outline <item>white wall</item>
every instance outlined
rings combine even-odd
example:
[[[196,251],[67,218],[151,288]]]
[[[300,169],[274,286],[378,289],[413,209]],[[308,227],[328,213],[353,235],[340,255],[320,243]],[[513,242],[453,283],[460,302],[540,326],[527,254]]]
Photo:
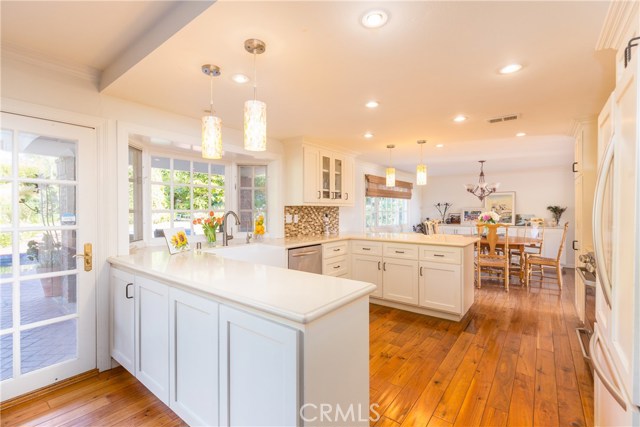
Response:
[[[363,162],[356,159],[354,166],[354,193],[355,198],[354,207],[340,207],[340,233],[360,233],[365,232],[365,175],[368,174],[381,176],[385,176],[385,167],[379,165]],[[409,202],[408,224],[402,228],[402,231],[412,231],[412,226],[420,222],[421,214],[421,188],[415,185],[415,175],[406,173],[398,170],[396,174],[396,179],[413,183],[412,199]]]
[[[562,224],[568,220],[570,224],[567,236],[566,248],[568,261],[573,259],[572,254],[571,243],[574,238],[574,177],[569,163],[567,166],[524,170],[517,172],[490,173],[486,178],[487,182],[501,182],[499,191],[512,191],[516,192],[515,209],[515,214],[532,214],[536,216],[551,219],[553,215],[545,208],[550,205],[558,205],[567,208],[561,219]],[[467,192],[463,185],[478,182],[478,174],[439,176],[429,177],[428,185],[422,189],[421,218],[441,219],[434,204],[448,202],[454,204],[448,212],[458,212],[467,207],[482,207],[483,205],[477,197]]]

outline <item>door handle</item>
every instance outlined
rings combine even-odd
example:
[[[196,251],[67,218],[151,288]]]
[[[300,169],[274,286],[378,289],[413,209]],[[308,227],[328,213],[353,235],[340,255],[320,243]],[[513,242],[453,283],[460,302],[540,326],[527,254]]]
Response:
[[[576,243],[578,243],[578,241],[577,240],[573,240],[572,243],[572,249],[575,251],[579,250],[579,248],[576,248]]]
[[[92,254],[92,244],[90,243],[85,243],[84,246],[84,253],[80,254],[73,255],[74,258],[83,258],[84,262],[84,270],[88,272],[92,270],[92,263],[93,259]]]
[[[317,254],[319,252],[317,251],[308,251],[304,252],[294,253],[289,256],[293,257],[300,257]]]
[[[345,193],[345,200],[348,200],[349,198],[349,194],[345,192],[344,195]]]
[[[576,165],[579,163],[577,162],[573,162],[572,167],[572,172],[576,173],[577,172],[579,171],[577,170],[576,169]]]
[[[321,191],[319,190],[316,192],[318,193],[317,198],[318,199],[322,198],[321,197]]]
[[[128,299],[133,299],[133,296],[130,296],[129,293],[130,286],[134,285],[132,284],[134,283],[128,283],[125,288],[125,297]]]
[[[386,271],[386,262],[383,262],[382,267],[383,265],[383,271]]]
[[[381,270],[381,263],[382,262],[378,261],[378,270]]]
[[[600,379],[602,383],[619,405],[626,411],[627,407],[626,401],[622,394],[620,389],[616,387],[603,371],[596,353],[596,347],[601,342],[597,325],[594,329],[594,333],[591,338],[589,345],[589,351],[593,367],[595,372]],[[600,345],[605,356],[607,356],[604,346]]]
[[[423,274],[423,268],[421,265],[419,268],[419,276],[421,276],[422,278]]]

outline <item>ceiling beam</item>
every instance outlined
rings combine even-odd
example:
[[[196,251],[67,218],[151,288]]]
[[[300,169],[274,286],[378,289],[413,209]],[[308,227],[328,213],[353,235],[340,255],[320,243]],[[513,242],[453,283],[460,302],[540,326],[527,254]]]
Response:
[[[202,0],[198,1],[179,1],[139,38],[122,52],[113,63],[104,70],[100,79],[99,88],[99,92],[103,91],[143,59],[212,5],[215,3],[215,0]]]

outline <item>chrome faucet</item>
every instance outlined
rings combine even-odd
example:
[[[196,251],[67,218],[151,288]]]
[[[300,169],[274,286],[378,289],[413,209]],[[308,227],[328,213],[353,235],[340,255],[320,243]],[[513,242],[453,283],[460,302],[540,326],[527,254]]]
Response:
[[[227,228],[227,220],[229,215],[230,215],[234,216],[236,221],[236,225],[240,225],[240,221],[238,215],[234,212],[230,210],[230,211],[226,212],[223,217],[223,246],[228,246],[228,241],[233,239],[233,237],[234,237],[232,233],[228,233]]]

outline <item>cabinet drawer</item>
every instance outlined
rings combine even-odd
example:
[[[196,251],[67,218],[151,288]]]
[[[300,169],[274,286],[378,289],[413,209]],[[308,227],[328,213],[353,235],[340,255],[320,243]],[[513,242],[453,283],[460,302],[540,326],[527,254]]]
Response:
[[[383,256],[386,257],[415,260],[419,259],[418,258],[418,246],[416,245],[397,243],[383,243]]]
[[[346,255],[348,252],[348,241],[337,241],[339,242],[326,243],[322,245],[323,249],[323,260],[339,256]]]
[[[328,262],[324,262],[323,267],[323,274],[333,276],[342,276],[348,274],[349,270],[349,266],[347,256],[343,254],[343,256],[332,258]]]
[[[439,262],[443,263],[452,264],[461,264],[461,249],[452,247],[420,246],[420,260],[425,261]]]
[[[358,241],[351,241],[351,254],[376,255],[382,255],[382,242]]]

